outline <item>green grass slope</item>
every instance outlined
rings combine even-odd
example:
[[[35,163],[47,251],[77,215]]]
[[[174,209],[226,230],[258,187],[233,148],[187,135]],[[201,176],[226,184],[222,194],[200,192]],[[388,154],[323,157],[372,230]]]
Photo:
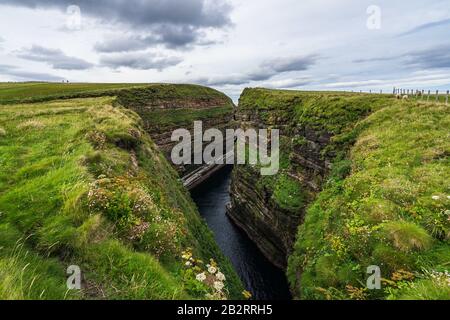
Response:
[[[220,298],[225,295],[230,298],[242,298],[242,286],[229,262],[222,256],[210,232],[200,217],[191,199],[178,180],[176,174],[143,130],[141,119],[132,111],[115,105],[112,96],[31,104],[0,106],[0,299],[203,299],[207,297]],[[195,280],[195,275],[205,270],[208,262],[218,267],[226,275],[225,290],[219,292],[213,288],[213,276],[203,283]],[[66,285],[66,268],[71,265],[79,265],[83,273],[83,291],[68,291]]]
[[[123,89],[138,88],[142,88],[149,85],[139,84],[116,84],[76,83],[51,83],[27,82],[25,83],[0,83],[0,105],[23,103],[32,103],[49,101],[59,99],[68,99],[92,97],[110,96],[114,96]]]
[[[449,144],[450,110],[446,105],[391,100],[386,104],[385,98],[371,98],[357,103],[358,109],[351,108],[351,101],[359,99],[357,95],[338,99],[326,95],[300,105],[295,113],[300,116],[297,121],[336,133],[331,145],[337,155],[331,174],[322,191],[314,202],[308,206],[304,224],[299,229],[294,251],[289,261],[288,275],[296,297],[306,299],[450,299],[450,189],[448,183],[450,176]],[[367,266],[380,266],[382,275],[382,290],[370,290],[366,289]],[[375,112],[361,121],[360,116],[371,109]],[[378,100],[371,103],[370,99]]]

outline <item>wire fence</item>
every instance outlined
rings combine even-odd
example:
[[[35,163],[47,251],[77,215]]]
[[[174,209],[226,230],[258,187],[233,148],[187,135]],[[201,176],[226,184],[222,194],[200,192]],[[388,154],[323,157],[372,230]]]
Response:
[[[438,102],[442,103],[449,104],[449,98],[450,90],[445,91],[433,90],[420,90],[408,89],[394,88],[392,93],[399,99],[415,99],[420,101],[433,102]],[[386,93],[382,90],[376,91],[372,90],[366,91],[359,90],[359,93],[370,94],[391,94],[388,92]],[[352,90],[351,92],[353,93],[356,91]]]
[[[445,105],[449,103],[449,90],[441,92],[438,90],[434,91],[430,90],[421,90],[394,88],[393,90],[393,94],[402,99],[407,98],[414,98],[418,100],[430,102],[445,102]]]

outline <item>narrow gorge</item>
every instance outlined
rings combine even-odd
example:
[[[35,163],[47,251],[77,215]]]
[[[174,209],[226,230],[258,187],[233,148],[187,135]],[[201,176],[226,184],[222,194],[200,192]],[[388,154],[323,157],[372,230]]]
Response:
[[[36,84],[8,84],[25,93],[20,100],[0,91],[0,145],[2,149],[0,181],[0,276],[7,280],[2,283],[0,298],[41,299],[249,299],[311,299],[442,299],[450,295],[447,279],[450,244],[449,154],[448,133],[450,118],[448,106],[443,103],[396,99],[390,94],[361,94],[337,92],[308,92],[264,89],[244,89],[237,107],[224,93],[198,85]],[[221,132],[228,128],[280,130],[279,170],[276,175],[262,176],[261,165],[240,164],[222,169],[223,165],[196,165],[176,166],[171,163],[172,130],[183,128],[191,132],[195,121],[202,121],[204,130],[214,128]],[[74,264],[84,272],[81,290],[67,292],[66,269]],[[383,290],[369,290],[365,284],[371,267],[379,268],[383,281]],[[182,178],[205,168],[188,187]],[[28,268],[35,271],[28,273],[19,272]]]

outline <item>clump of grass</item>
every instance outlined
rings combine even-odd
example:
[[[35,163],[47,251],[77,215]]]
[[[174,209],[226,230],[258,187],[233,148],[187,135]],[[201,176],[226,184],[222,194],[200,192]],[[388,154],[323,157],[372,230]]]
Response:
[[[416,224],[411,222],[403,221],[391,221],[383,224],[383,230],[386,234],[388,238],[392,241],[394,246],[398,249],[405,252],[416,250],[422,251],[430,248],[432,243],[432,237],[423,228]]]
[[[7,133],[5,129],[1,127],[0,128],[0,137],[5,136],[6,136]]]
[[[31,299],[35,300],[56,299],[71,299],[79,297],[76,292],[69,292],[65,285],[65,273],[55,259],[44,259],[32,251],[27,247],[23,238],[19,238],[16,242],[12,242],[10,248],[3,248],[0,257],[0,280],[0,299],[5,300],[24,300]],[[0,229],[5,232],[11,232],[15,227],[8,225],[9,230]]]
[[[450,296],[450,286],[447,280],[429,280],[422,280],[412,284],[407,288],[401,290],[395,298],[399,300],[415,300],[413,301],[422,300],[448,300]]]
[[[297,210],[303,206],[305,199],[301,184],[296,180],[282,173],[277,180],[274,189],[273,198],[280,207],[286,209],[294,211]]]
[[[45,126],[45,124],[38,120],[28,120],[26,121],[21,123],[16,127],[19,129],[43,129]]]

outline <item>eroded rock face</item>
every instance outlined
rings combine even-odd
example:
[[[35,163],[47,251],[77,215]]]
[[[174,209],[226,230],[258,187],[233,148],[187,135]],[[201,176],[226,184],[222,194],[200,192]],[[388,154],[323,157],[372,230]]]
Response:
[[[258,181],[258,177],[259,173],[242,167],[238,167],[234,171],[232,177],[232,183],[230,191],[232,196],[232,202],[228,209],[229,216],[238,226],[244,230],[247,234],[257,245],[262,252],[272,263],[281,268],[285,268],[287,264],[287,257],[293,245],[297,228],[301,221],[301,212],[292,212],[278,207],[276,203],[271,200],[271,191],[266,189],[260,190],[254,188]]]
[[[203,131],[213,128],[219,129],[224,133],[229,126],[233,119],[233,113],[234,105],[230,98],[224,94],[213,89],[205,87],[193,85],[158,85],[143,89],[137,89],[127,90],[121,93],[118,97],[118,102],[123,105],[134,111],[142,118],[144,128],[150,135],[169,161],[171,164],[171,152],[173,148],[179,142],[172,142],[171,139],[173,131],[179,129],[186,129],[190,131],[193,140],[194,121],[203,121]],[[180,176],[184,176],[197,169],[202,166],[192,164],[183,166],[174,166]]]
[[[262,180],[267,179],[277,180],[278,176],[267,178],[261,177],[260,170],[251,166],[236,166],[233,172],[231,190],[232,201],[228,211],[229,217],[253,240],[268,259],[278,267],[285,269],[287,265],[287,260],[293,248],[298,227],[302,222],[306,206],[320,189],[323,180],[330,168],[330,162],[322,157],[322,152],[328,145],[331,135],[325,132],[319,132],[307,127],[289,125],[289,119],[278,116],[267,116],[270,111],[264,110],[259,112],[257,108],[253,109],[238,109],[236,116],[239,125],[242,129],[257,128],[275,128],[280,129],[280,137],[282,141],[281,151],[289,158],[290,164],[289,168],[281,168],[279,175],[283,175],[296,182],[305,198],[302,204],[293,208],[287,208],[280,204],[274,196],[276,190],[270,183],[266,184]]]

